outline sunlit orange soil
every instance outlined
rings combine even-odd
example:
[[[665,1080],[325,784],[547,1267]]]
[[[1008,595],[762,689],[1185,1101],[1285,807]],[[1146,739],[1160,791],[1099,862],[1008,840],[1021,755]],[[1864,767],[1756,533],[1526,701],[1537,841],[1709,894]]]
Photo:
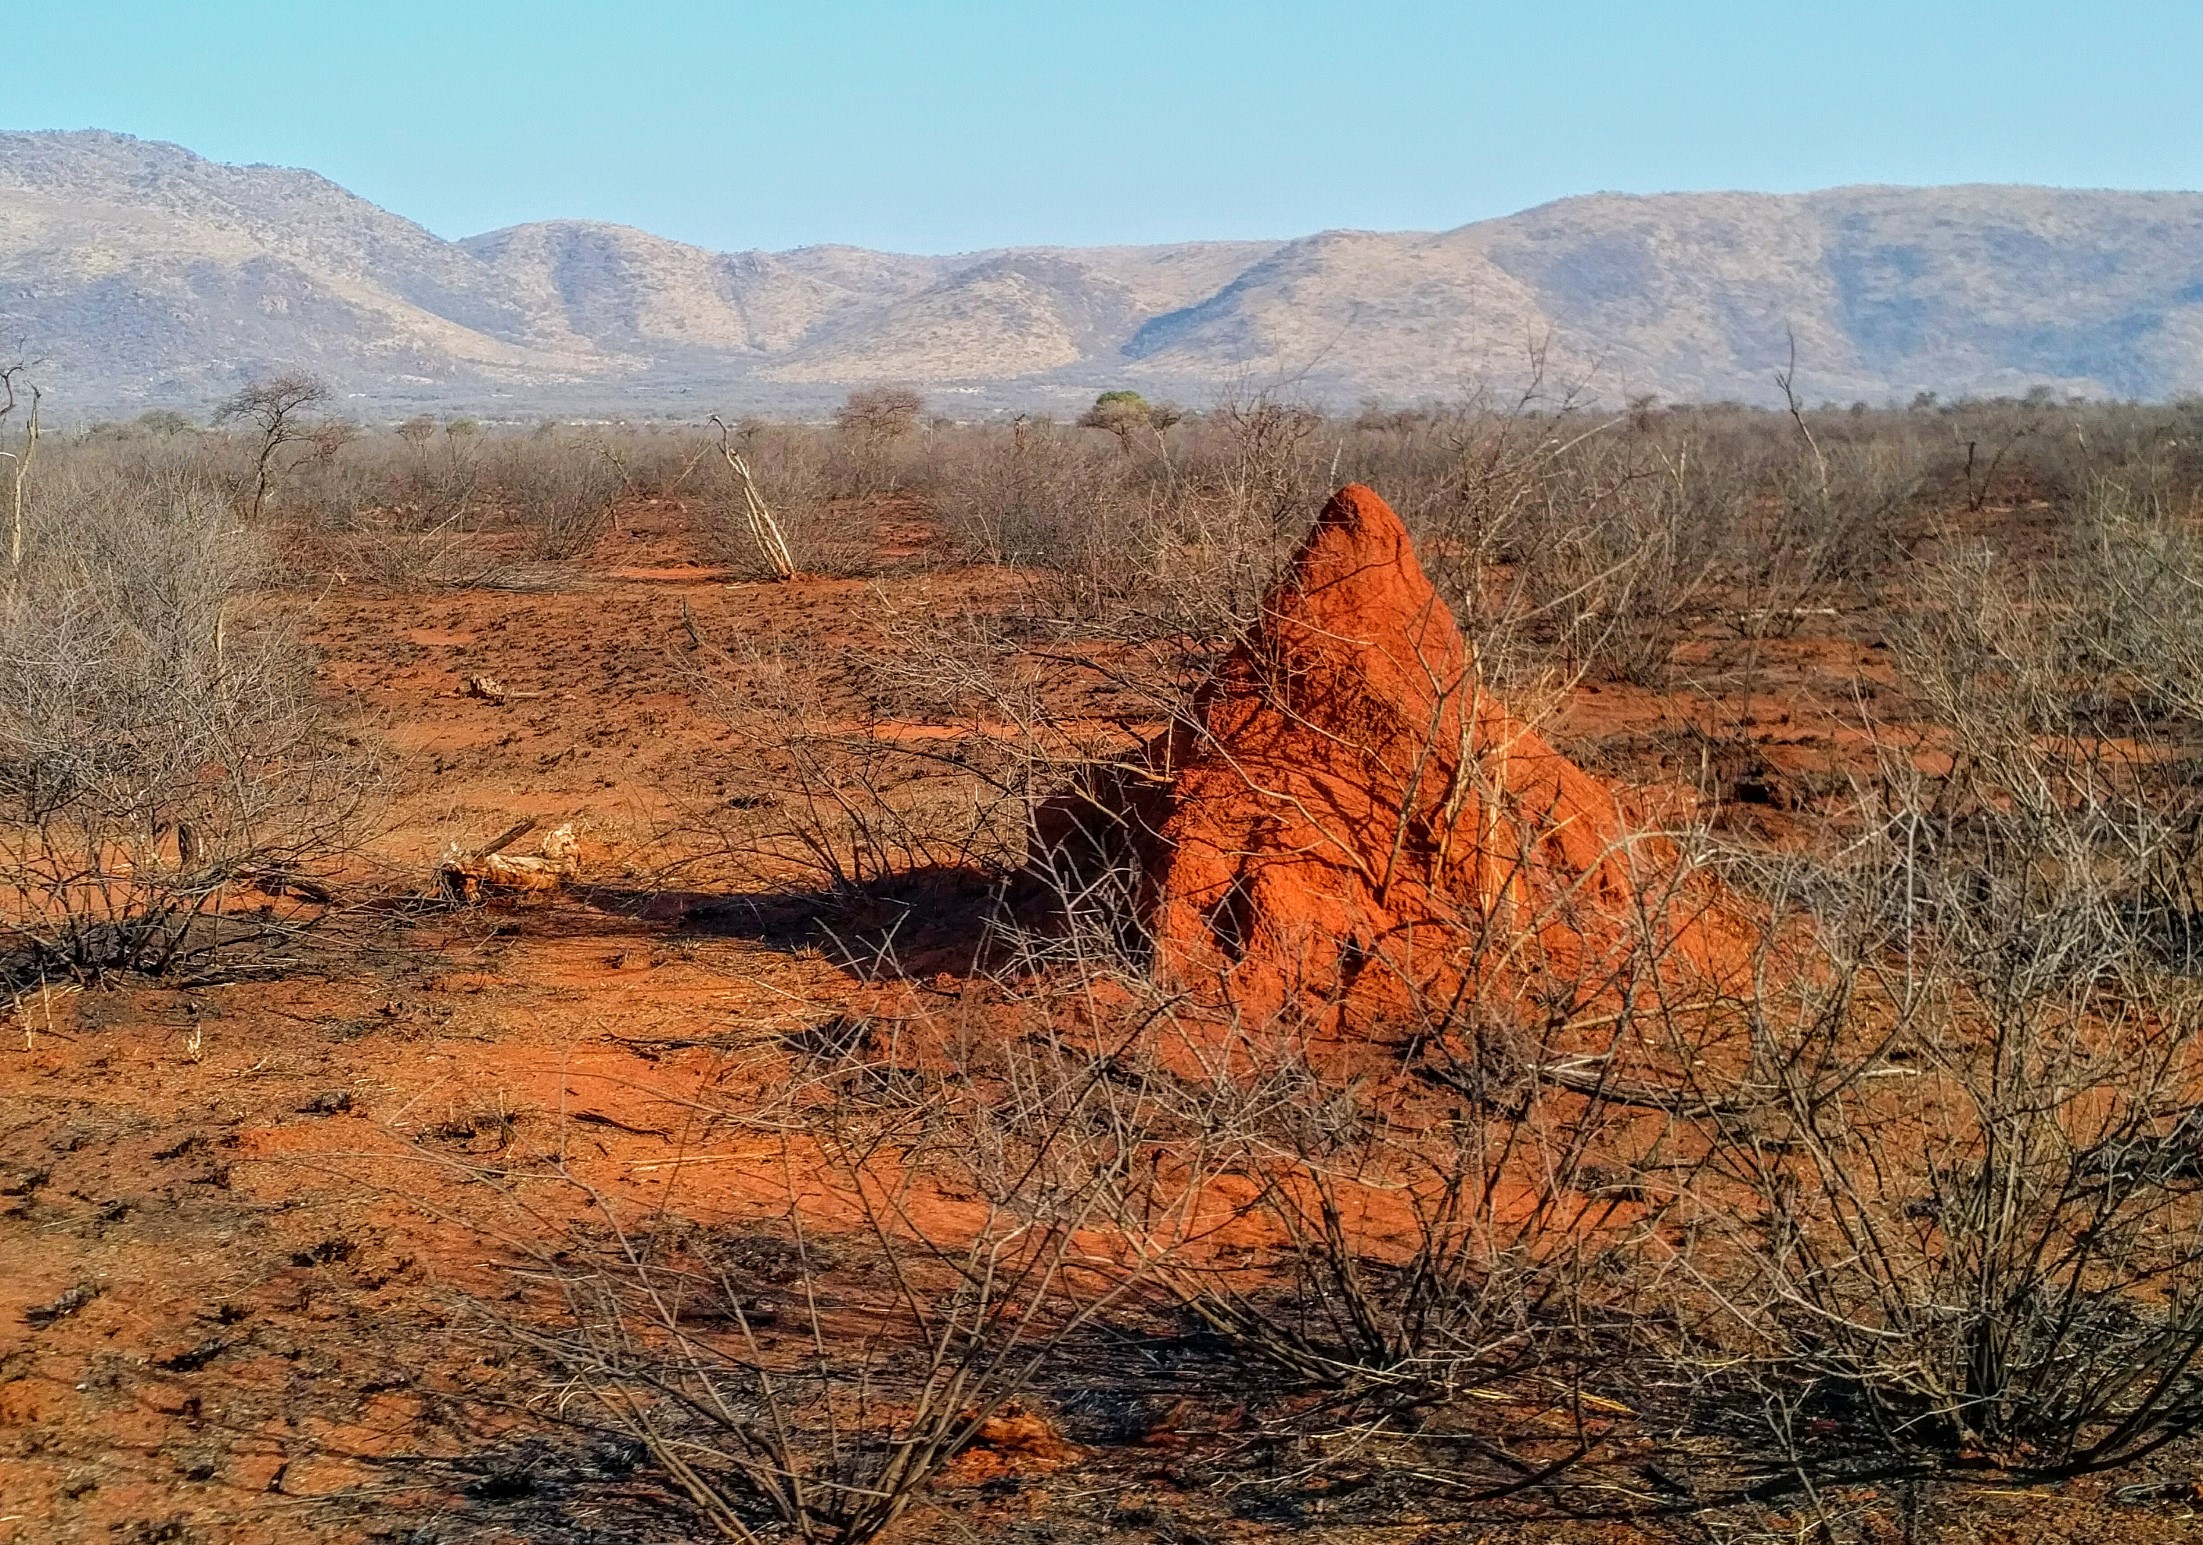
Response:
[[[122,984],[31,1002],[0,1036],[0,1542],[663,1539],[618,1521],[540,1450],[521,1446],[498,1401],[532,1394],[451,1323],[456,1291],[495,1301],[508,1291],[467,1164],[518,1151],[562,1154],[576,1175],[621,1198],[670,1201],[698,1221],[740,1223],[784,1204],[763,1140],[705,1130],[688,1096],[706,1088],[724,1106],[787,1076],[777,1035],[838,1013],[953,1000],[968,986],[951,970],[869,981],[795,939],[745,936],[690,910],[698,896],[658,881],[654,827],[725,740],[693,690],[690,625],[706,640],[779,639],[813,651],[862,634],[879,598],[935,609],[1009,594],[999,577],[896,563],[879,579],[744,583],[702,562],[675,505],[640,506],[553,590],[395,593],[341,583],[278,598],[322,652],[327,698],[391,753],[392,791],[369,882],[418,877],[448,845],[475,846],[523,817],[577,824],[585,885],[548,903],[343,923],[308,969],[279,981],[194,988]],[[1876,640],[1831,617],[1816,635],[1772,644],[1709,699],[1612,686],[1579,688],[1550,727],[1559,747],[1607,778],[1681,802],[1725,781],[1732,817],[1774,833],[1864,746],[1834,726],[1883,673]],[[957,1470],[914,1530],[963,1539],[1028,1526],[1036,1538],[1253,1539],[1276,1528],[1215,1510],[1191,1488],[1166,1417],[1097,1478],[1070,1489],[1059,1448],[1017,1430]],[[1978,1538],[2170,1539],[2191,1523],[2090,1504],[2072,1497],[1982,1500]],[[503,705],[464,692],[483,674],[505,689]],[[1574,1539],[1632,1537],[1587,1526]]]

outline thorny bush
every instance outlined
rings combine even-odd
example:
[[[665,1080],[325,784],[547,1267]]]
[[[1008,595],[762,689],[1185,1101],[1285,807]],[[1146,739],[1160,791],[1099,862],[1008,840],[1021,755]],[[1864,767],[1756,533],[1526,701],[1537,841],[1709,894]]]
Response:
[[[0,974],[12,990],[49,977],[120,971],[171,973],[246,947],[275,948],[321,912],[328,869],[357,842],[370,784],[360,754],[334,733],[314,699],[310,661],[279,624],[250,603],[268,565],[262,534],[242,527],[223,492],[163,457],[135,465],[75,458],[32,486],[22,565],[0,577],[0,890],[6,908]]]

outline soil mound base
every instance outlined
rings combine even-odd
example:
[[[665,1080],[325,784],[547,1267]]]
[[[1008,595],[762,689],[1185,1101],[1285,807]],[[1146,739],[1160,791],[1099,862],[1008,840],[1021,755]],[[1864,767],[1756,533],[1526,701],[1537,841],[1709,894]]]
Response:
[[[1215,986],[1241,1007],[1271,1011],[1288,1003],[1399,1010],[1503,982],[1534,985],[1541,999],[1593,1000],[1650,947],[1705,953],[1705,939],[1672,890],[1678,865],[1672,845],[1634,830],[1610,789],[1569,762],[1486,691],[1455,622],[1420,567],[1404,524],[1374,491],[1353,485],[1336,493],[1264,602],[1259,623],[1197,696],[1189,724],[1148,748],[1144,769],[1098,773],[1042,814],[1041,841],[1111,850],[1138,870],[1137,897],[1164,973],[1191,987]]]

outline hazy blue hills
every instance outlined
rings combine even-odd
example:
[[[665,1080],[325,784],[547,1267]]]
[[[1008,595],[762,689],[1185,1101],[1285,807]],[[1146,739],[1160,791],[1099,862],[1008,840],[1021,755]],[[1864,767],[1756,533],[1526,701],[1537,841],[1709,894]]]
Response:
[[[1403,402],[1517,388],[1537,351],[1553,384],[1583,383],[1599,398],[1766,399],[1795,339],[1800,391],[1815,401],[2023,391],[2037,385],[2101,396],[2160,398],[2203,390],[2203,195],[1984,186],[1838,189],[1809,194],[1589,195],[1439,233],[1326,232],[1296,240],[905,255],[836,246],[721,254],[601,222],[546,221],[449,242],[304,170],[218,165],[173,146],[92,131],[0,134],[0,351],[34,357],[56,400],[81,412],[206,403],[248,377],[290,367],[317,371],[366,411],[436,405],[495,412],[807,408],[871,381],[916,384],[945,409],[1065,404],[1121,384],[1190,402],[1267,386],[1343,404],[1370,397]]]

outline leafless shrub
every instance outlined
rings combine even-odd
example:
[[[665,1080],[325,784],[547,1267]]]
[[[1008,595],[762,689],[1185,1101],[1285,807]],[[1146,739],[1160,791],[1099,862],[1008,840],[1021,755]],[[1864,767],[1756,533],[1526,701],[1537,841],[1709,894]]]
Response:
[[[728,724],[739,783],[720,777],[708,801],[693,802],[683,820],[687,843],[762,884],[797,884],[843,898],[913,870],[980,868],[999,876],[1015,868],[1023,852],[1024,791],[1016,772],[1017,748],[995,737],[931,729],[893,712],[893,703],[863,689],[867,657],[852,649],[824,661],[777,646],[744,643],[699,662],[700,685]]]
[[[1824,605],[1834,587],[1867,583],[1894,555],[1894,524],[1917,490],[1924,470],[1900,448],[1878,443],[1823,446],[1793,398],[1791,415],[1804,449],[1779,467],[1775,496],[1759,503],[1746,548],[1750,561],[1737,571],[1739,630],[1749,637],[1790,635],[1815,607]]]
[[[1927,925],[1902,929],[1861,907],[1821,918],[1824,974],[1786,980],[1756,1004],[1759,1046],[1745,1084],[1703,1090],[1704,1169],[1685,1195],[1689,1262],[1711,1304],[1694,1349],[1709,1401],[1766,1418],[1745,1442],[1750,1486],[1780,1491],[1986,1470],[2045,1480],[2125,1464],[2197,1427],[2196,1200],[2189,1113],[2198,1023],[2194,995],[2113,963],[2131,952],[2095,933],[2088,898],[2051,898],[2015,873],[1984,883],[1979,871],[1924,862],[1902,817],[1882,828],[1849,885],[1892,885]]]
[[[512,519],[528,532],[535,556],[549,559],[569,559],[590,548],[611,525],[615,505],[626,489],[622,470],[608,449],[588,438],[554,434],[498,443],[487,475],[492,492]]]
[[[277,459],[283,448],[309,436],[308,414],[330,397],[327,389],[319,380],[307,374],[293,373],[246,384],[217,408],[216,423],[239,422],[248,426],[252,436],[250,478],[246,489],[240,491],[240,501],[249,517],[260,517],[280,470]]]
[[[1117,449],[1098,432],[1082,432],[1042,420],[1020,420],[1007,431],[972,431],[950,436],[929,461],[927,488],[952,540],[976,557],[1035,569],[1051,613],[1117,636],[1139,639],[1171,634],[1215,642],[1243,627],[1293,537],[1281,513],[1298,501],[1306,507],[1325,476],[1315,452],[1316,414],[1283,404],[1255,400],[1168,429],[1155,425]]]
[[[1431,1518],[1469,1516],[1505,1498],[1550,1507],[1625,1440],[1645,1303],[1658,1300],[1658,1281],[1630,1247],[1646,1223],[1637,1193],[1611,1179],[1621,1108],[1545,1084],[1534,1033],[1489,1021],[1476,1030],[1433,1037],[1431,1059],[1400,1077],[1347,1079],[1295,1055],[1258,1027],[1245,1047],[1227,1051],[1207,1032],[1215,1066],[1234,1070],[1193,1084],[1158,1080],[1138,1119],[1153,1158],[1119,1219],[1130,1255],[1185,1317],[1227,1348],[1235,1372],[1226,1387],[1250,1402],[1245,1442],[1273,1459],[1241,1472],[1234,1488],[1290,1493],[1308,1486],[1376,1486]]]
[[[883,442],[891,441],[912,432],[924,410],[924,397],[909,388],[896,386],[882,386],[853,390],[835,413],[835,426],[843,432],[863,439]]]
[[[954,544],[971,559],[1000,564],[1078,564],[1082,543],[1105,541],[1110,515],[1099,502],[1115,491],[1112,478],[1101,469],[1103,446],[1092,438],[1067,432],[1051,420],[1021,417],[1005,430],[977,429],[942,436],[929,465],[928,492]]]
[[[1072,1340],[1125,1293],[1121,1276],[1089,1270],[1090,1230],[1116,1178],[1111,1146],[1075,1142],[1070,1135],[1107,1123],[1107,1098],[1099,1079],[1040,1091],[999,1060],[959,1064],[951,1077],[924,1032],[904,1039],[859,1030],[791,1047],[798,1072],[779,1101],[702,1112],[701,1128],[766,1144],[787,1200],[778,1218],[740,1231],[696,1229],[663,1212],[625,1218],[616,1199],[561,1174],[590,1204],[588,1229],[545,1228],[528,1210],[513,1241],[557,1292],[557,1314],[482,1311],[492,1336],[536,1352],[556,1382],[558,1419],[629,1438],[713,1529],[734,1540],[780,1537],[858,1545],[891,1527],[965,1448],[1006,1429],[1015,1445],[1064,1448],[1045,1416],[1024,1408]],[[1032,1120],[1035,1093],[1056,1099],[1051,1120]],[[815,1221],[824,1210],[845,1220],[837,1233]]]
[[[2141,697],[2144,711],[2203,724],[2203,633],[2195,600],[2203,583],[2203,513],[2190,493],[2184,501],[2164,469],[2147,462],[2093,477],[2082,496],[2075,526],[2075,561],[2065,578],[2079,611],[2074,665],[2098,692],[2123,685]]]
[[[894,492],[901,480],[896,454],[918,426],[925,407],[923,396],[907,387],[887,385],[852,390],[835,414],[837,492],[845,497],[860,498]]]
[[[1902,635],[1905,674],[1926,714],[1921,739],[1892,738],[1881,771],[1819,854],[1751,857],[1743,870],[1773,913],[1753,987],[1722,1012],[1748,1056],[1704,1055],[1706,1026],[1666,1018],[1678,1077],[1673,1107],[1690,1115],[1644,1183],[1678,1209],[1666,1244],[1697,1286],[1680,1360],[1736,1441],[1702,1479],[1710,1490],[1811,1501],[1830,1488],[1985,1471],[2044,1481],[2128,1464],[2203,1425],[2203,1258],[2194,1111],[2203,1023],[2191,947],[2196,798],[2155,749],[2105,734],[2097,705],[2075,689],[2071,606],[2013,589],[1978,548],[1916,577],[1917,614]]]
[[[359,758],[331,733],[314,703],[309,663],[278,625],[243,604],[265,550],[205,485],[177,472],[150,481],[119,476],[113,468],[75,466],[36,488],[23,564],[8,585],[0,635],[0,870],[8,981],[119,970],[161,973],[198,965],[229,949],[280,942],[323,910],[328,866],[356,841],[367,787]]]
[[[328,547],[330,567],[388,584],[547,584],[559,565],[583,554],[613,527],[621,499],[656,499],[691,489],[706,441],[692,432],[569,428],[550,424],[529,432],[479,427],[460,421],[441,427],[426,417],[401,423],[394,432],[353,433],[333,443],[317,435],[312,452],[293,463],[283,506]]]
[[[394,433],[364,432],[314,437],[311,451],[291,462],[280,509],[292,523],[293,542],[317,550],[315,565],[349,581],[362,579],[396,588],[466,583],[493,567],[493,555],[483,550],[483,538],[497,515],[493,486],[493,447],[478,433],[450,434],[427,419],[410,421]]]

